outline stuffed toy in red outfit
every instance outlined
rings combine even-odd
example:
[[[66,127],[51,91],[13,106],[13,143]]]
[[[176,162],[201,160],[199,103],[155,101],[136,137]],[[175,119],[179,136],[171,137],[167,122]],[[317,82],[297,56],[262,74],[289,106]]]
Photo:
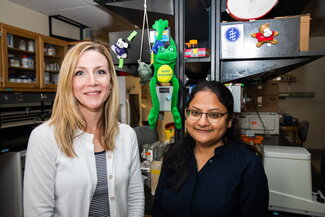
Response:
[[[270,28],[268,23],[265,23],[259,27],[259,31],[260,32],[251,34],[251,37],[255,38],[259,41],[256,43],[256,47],[260,47],[265,43],[267,43],[267,46],[271,46],[273,44],[277,44],[278,42],[278,40],[273,37],[275,37],[279,35],[280,34],[276,31],[272,31]]]

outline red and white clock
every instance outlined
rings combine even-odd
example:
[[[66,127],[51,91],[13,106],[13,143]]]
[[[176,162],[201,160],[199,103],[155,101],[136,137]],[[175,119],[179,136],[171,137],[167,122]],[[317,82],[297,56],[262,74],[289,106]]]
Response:
[[[236,20],[243,20],[241,21],[259,19],[263,17],[272,10],[273,6],[274,8],[278,2],[278,0],[227,0],[227,11],[232,18]]]

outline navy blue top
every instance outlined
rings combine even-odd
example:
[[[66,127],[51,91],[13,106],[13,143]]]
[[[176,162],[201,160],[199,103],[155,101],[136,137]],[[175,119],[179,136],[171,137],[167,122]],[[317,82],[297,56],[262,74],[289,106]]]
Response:
[[[215,154],[202,168],[198,173],[194,153],[189,164],[191,170],[191,174],[179,192],[175,194],[174,189],[166,186],[166,182],[172,175],[163,170],[161,173],[155,196],[153,216],[156,217],[262,217],[267,216],[268,208],[269,194],[267,180],[261,160],[243,144],[231,143],[215,149]]]

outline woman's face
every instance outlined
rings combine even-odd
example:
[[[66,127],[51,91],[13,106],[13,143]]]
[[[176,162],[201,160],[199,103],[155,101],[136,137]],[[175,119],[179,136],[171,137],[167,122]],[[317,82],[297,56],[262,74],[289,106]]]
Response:
[[[108,62],[105,56],[99,52],[94,50],[88,50],[83,53],[79,58],[76,65],[74,72],[73,83],[73,92],[78,102],[78,106],[84,115],[86,111],[97,112],[102,112],[104,102],[108,99],[110,93],[111,85],[111,77],[108,66]]]
[[[192,100],[189,105],[189,109],[197,116],[200,112],[206,113],[209,112],[211,117],[209,119],[206,114],[202,114],[201,117],[192,118],[191,115],[187,116],[186,114],[186,127],[188,132],[196,142],[196,145],[205,146],[222,145],[223,143],[220,139],[222,138],[226,131],[231,126],[232,120],[227,121],[228,115],[223,113],[227,112],[226,107],[221,103],[216,95],[212,91],[206,90],[197,92]],[[220,118],[214,118],[220,114],[224,114]]]

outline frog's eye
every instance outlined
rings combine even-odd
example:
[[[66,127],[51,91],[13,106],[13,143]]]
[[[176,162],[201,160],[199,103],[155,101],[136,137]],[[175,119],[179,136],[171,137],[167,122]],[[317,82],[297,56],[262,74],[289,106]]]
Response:
[[[165,52],[166,49],[163,47],[161,47],[160,50],[161,52]]]
[[[174,51],[174,48],[173,47],[169,47],[169,51],[172,52]]]

